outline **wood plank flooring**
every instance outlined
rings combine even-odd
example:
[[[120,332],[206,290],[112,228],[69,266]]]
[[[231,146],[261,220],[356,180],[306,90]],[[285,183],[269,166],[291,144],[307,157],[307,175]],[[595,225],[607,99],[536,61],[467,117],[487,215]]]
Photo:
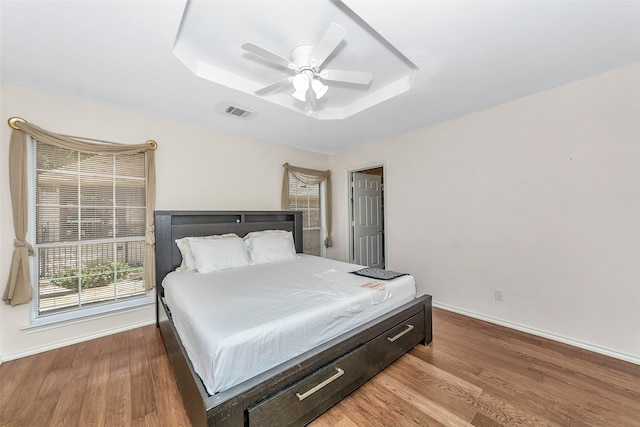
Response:
[[[640,427],[640,366],[607,357],[442,310],[434,309],[434,341],[428,346],[418,346],[312,423],[312,427],[341,426],[583,426]],[[159,333],[154,325],[3,363],[0,367],[0,426],[190,426],[176,387]]]
[[[428,346],[418,346],[312,423],[312,427],[365,425],[396,426],[428,425],[433,426],[605,426],[609,427],[640,426],[640,366],[442,310],[434,309],[434,341]]]

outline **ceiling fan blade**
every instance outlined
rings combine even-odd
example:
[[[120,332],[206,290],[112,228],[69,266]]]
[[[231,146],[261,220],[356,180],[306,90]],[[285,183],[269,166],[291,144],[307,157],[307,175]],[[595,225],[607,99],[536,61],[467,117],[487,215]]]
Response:
[[[288,77],[278,81],[259,90],[254,92],[257,95],[265,95],[271,92],[283,89],[291,86],[292,77]]]
[[[292,69],[296,70],[296,66],[290,60],[257,45],[247,42],[249,43],[244,43],[241,47],[245,50],[257,55],[268,61],[286,68]]]
[[[324,80],[357,84],[366,85],[370,83],[372,79],[372,74],[368,72],[354,71],[343,70],[329,69],[324,69],[319,73],[319,77]]]
[[[343,27],[335,23],[331,23],[329,27],[320,40],[309,57],[309,65],[312,67],[320,67],[324,62],[338,46],[342,42],[346,35],[346,29]]]

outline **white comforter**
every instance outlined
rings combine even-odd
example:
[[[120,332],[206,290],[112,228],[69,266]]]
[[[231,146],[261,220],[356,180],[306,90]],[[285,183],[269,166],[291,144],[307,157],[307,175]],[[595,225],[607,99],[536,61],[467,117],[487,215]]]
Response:
[[[223,391],[346,332],[415,298],[415,284],[412,276],[405,276],[389,281],[375,280],[346,273],[363,267],[318,257],[304,255],[296,259],[202,274],[192,271],[172,272],[164,279],[165,297],[181,340],[195,369],[210,394]]]

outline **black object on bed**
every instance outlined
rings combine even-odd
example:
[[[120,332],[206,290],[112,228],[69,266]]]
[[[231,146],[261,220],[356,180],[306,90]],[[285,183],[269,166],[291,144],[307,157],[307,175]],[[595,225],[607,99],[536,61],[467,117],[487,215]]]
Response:
[[[267,212],[169,211],[155,211],[157,321],[185,408],[194,426],[270,426],[305,425],[345,397],[417,344],[427,344],[432,340],[431,296],[423,295],[410,302],[240,384],[212,396],[208,395],[199,377],[194,371],[173,323],[170,311],[163,299],[164,294],[161,282],[166,275],[180,265],[182,259],[174,240],[184,237],[231,233],[235,233],[242,237],[250,232],[271,229],[281,229],[293,232],[297,252],[302,252],[302,212],[271,211]]]
[[[403,276],[408,275],[408,273],[403,273],[377,268],[367,267],[350,273],[358,275],[365,277],[377,279],[382,280],[391,280],[395,278]]]

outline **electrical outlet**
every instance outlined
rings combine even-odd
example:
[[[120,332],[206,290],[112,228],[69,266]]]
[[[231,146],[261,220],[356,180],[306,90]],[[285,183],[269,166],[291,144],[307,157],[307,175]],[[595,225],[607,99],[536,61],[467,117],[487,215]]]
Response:
[[[494,289],[494,296],[495,300],[500,301],[504,301],[504,290]]]

